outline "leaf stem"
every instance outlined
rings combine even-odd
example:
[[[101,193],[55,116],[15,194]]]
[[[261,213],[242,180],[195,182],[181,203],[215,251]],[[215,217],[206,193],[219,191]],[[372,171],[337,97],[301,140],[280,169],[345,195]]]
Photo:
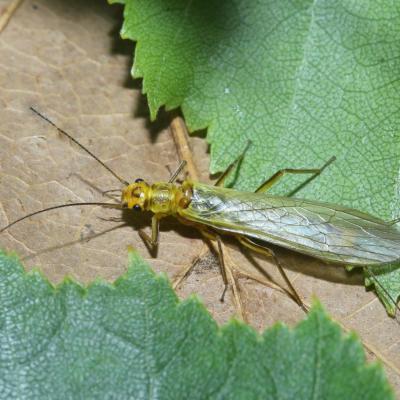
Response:
[[[0,14],[0,33],[4,30],[11,18],[22,3],[25,0],[12,0],[4,9]]]
[[[192,152],[190,146],[188,138],[188,131],[184,121],[180,115],[174,115],[170,124],[170,130],[178,152],[179,156],[181,160],[185,160],[187,163],[186,167],[190,178],[195,181],[199,181],[199,173],[192,156]]]

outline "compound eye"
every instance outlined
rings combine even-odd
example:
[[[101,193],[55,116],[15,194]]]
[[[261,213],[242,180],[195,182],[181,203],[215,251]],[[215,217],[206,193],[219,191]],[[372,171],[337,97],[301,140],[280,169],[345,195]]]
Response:
[[[135,181],[135,183],[144,182],[144,179],[140,178],[137,178]]]
[[[133,210],[137,211],[141,211],[141,206],[137,204],[133,207]]]

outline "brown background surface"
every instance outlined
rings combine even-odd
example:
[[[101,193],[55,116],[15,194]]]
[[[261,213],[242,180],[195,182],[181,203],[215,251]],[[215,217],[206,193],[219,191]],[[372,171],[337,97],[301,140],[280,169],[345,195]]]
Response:
[[[161,113],[156,123],[150,123],[145,97],[140,94],[140,82],[133,82],[129,75],[134,45],[120,39],[118,33],[121,23],[121,8],[97,1],[26,0],[18,10],[0,36],[0,226],[37,209],[70,201],[103,201],[101,190],[119,188],[118,182],[92,159],[32,113],[28,108],[33,105],[73,135],[128,181],[141,177],[149,181],[167,180],[170,172],[178,163],[176,147],[168,128],[169,117]],[[16,226],[0,237],[0,247],[19,252],[27,268],[38,266],[53,283],[59,282],[68,274],[84,284],[100,277],[112,282],[126,270],[128,246],[134,246],[156,271],[165,273],[172,279],[199,254],[204,245],[199,234],[171,219],[163,221],[160,244],[157,258],[151,256],[137,234],[137,228],[149,226],[149,216],[134,213],[123,221],[129,225],[122,228],[115,228],[120,224],[103,218],[121,218],[120,212],[99,208],[67,208],[35,217]],[[296,287],[309,304],[316,295],[332,316],[348,329],[355,330],[368,348],[374,349],[375,355],[367,350],[368,358],[383,358],[388,376],[398,394],[400,390],[400,339],[398,322],[388,317],[374,294],[363,289],[361,274],[345,274],[341,268],[324,265],[315,260],[279,251],[279,255]],[[279,320],[294,326],[305,314],[286,295],[243,277],[238,283],[247,319],[256,329],[261,330]],[[224,287],[214,257],[206,255],[195,267],[192,273],[179,287],[178,293],[183,299],[193,292],[199,296],[219,323],[226,322],[235,312],[232,296],[229,292],[224,303],[218,301]],[[207,171],[209,156],[204,139],[195,136],[190,139],[194,159],[203,181],[211,182]],[[229,259],[236,268],[254,274],[255,268],[248,255],[242,253],[234,243],[228,242]],[[255,260],[281,282],[273,264],[257,256]],[[9,1],[0,0],[0,13]]]

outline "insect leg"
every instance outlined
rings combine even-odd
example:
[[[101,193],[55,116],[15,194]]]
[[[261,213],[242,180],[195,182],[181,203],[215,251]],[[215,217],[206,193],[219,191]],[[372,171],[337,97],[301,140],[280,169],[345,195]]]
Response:
[[[388,225],[394,225],[400,222],[400,218],[397,218],[393,220],[387,222]]]
[[[186,225],[194,226],[202,235],[207,243],[207,247],[218,254],[220,269],[224,284],[224,290],[220,299],[222,302],[230,283],[231,285],[237,314],[242,320],[247,321],[246,317],[241,299],[237,280],[233,271],[226,260],[225,253],[221,237],[214,231],[202,225],[182,218],[178,216],[179,221]],[[199,255],[194,258],[191,263],[182,270],[182,272],[178,273],[177,277],[173,282],[173,286],[174,288],[178,287],[183,280],[189,275],[199,259],[200,259],[208,252],[203,248]],[[217,246],[213,245],[216,240],[217,242]]]
[[[221,274],[223,279],[224,285],[224,289],[220,299],[221,302],[224,302],[224,298],[227,290],[228,288],[228,283],[226,267],[224,253],[222,244],[222,240],[220,236],[216,235],[216,239],[218,247],[218,254],[220,266]]]
[[[97,218],[103,221],[110,222],[122,222],[125,220],[121,217],[109,217],[105,218],[103,217],[99,217]]]
[[[206,239],[208,239],[217,241],[217,249],[219,260],[220,269],[224,284],[224,289],[220,299],[221,302],[224,302],[224,298],[228,288],[229,284],[231,284],[233,296],[235,303],[236,312],[243,321],[247,321],[238,287],[238,283],[233,270],[230,268],[226,262],[223,244],[220,236],[216,232],[202,229],[201,232]]]
[[[219,235],[201,225],[195,223],[191,223],[184,219],[178,217],[178,220],[184,224],[187,225],[195,226],[199,231],[205,239],[207,241],[217,241],[218,247],[218,256],[222,278],[225,286],[223,293],[221,297],[221,301],[223,301],[224,296],[227,289],[228,283],[225,261],[223,252],[222,241]],[[187,276],[190,271],[191,267],[185,274]],[[192,268],[193,266],[195,264],[192,264]]]
[[[311,174],[314,175],[305,182],[300,185],[291,192],[291,195],[298,191],[302,187],[309,182],[322,173],[325,168],[329,166],[332,162],[336,160],[336,157],[332,156],[321,168],[315,169],[283,169],[278,171],[274,174],[266,181],[257,188],[256,193],[265,192],[267,191],[282,178],[285,174]]]
[[[225,260],[221,237],[214,232],[211,232],[210,230],[202,228],[200,231],[201,233],[206,239],[214,241],[214,239],[217,243],[218,255],[220,270],[222,277],[224,285],[224,289],[220,299],[221,302],[225,301],[224,300],[225,294],[229,285],[227,276]]]
[[[251,143],[249,140],[245,148],[241,154],[237,157],[237,159],[232,162],[222,174],[218,179],[215,184],[215,186],[219,186],[217,187],[223,186],[225,180],[230,173],[233,169],[235,167],[243,160],[244,156],[248,149]]]
[[[378,288],[382,291],[387,298],[392,302],[395,308],[396,309],[394,313],[394,314],[388,312],[390,316],[395,317],[396,317],[396,311],[397,310],[400,311],[400,307],[399,307],[397,299],[393,298],[393,297],[384,286],[385,285],[382,285],[378,279],[378,278],[371,268],[367,267],[363,267],[364,271],[368,277],[372,280],[375,287],[375,291],[378,295]]]
[[[152,227],[151,238],[144,230],[140,229],[138,232],[140,236],[145,243],[152,251],[156,250],[158,245],[159,229],[159,223],[160,217],[156,215],[153,215],[152,220]]]
[[[168,182],[171,183],[175,182],[179,174],[185,166],[186,165],[186,161],[184,160],[183,159],[177,168],[171,176]]]
[[[305,312],[309,312],[306,306],[302,300],[300,296],[290,281],[288,277],[275,254],[273,250],[266,247],[262,246],[243,236],[236,236],[240,243],[246,247],[254,251],[264,255],[268,257],[272,257],[276,265],[277,265],[278,269],[289,288],[291,292],[293,298]]]
[[[178,273],[177,277],[173,281],[173,288],[176,289],[182,282],[187,276],[189,276],[194,267],[198,261],[204,254],[200,254],[193,259],[187,266],[182,270],[183,271]],[[185,219],[178,216],[177,217],[178,221],[185,225],[194,226],[202,233],[203,233],[203,231],[200,226]],[[208,238],[204,233],[203,235],[207,240]]]
[[[105,191],[102,192],[102,195],[104,195],[115,192],[121,192],[121,189],[119,188],[117,189],[109,189]]]

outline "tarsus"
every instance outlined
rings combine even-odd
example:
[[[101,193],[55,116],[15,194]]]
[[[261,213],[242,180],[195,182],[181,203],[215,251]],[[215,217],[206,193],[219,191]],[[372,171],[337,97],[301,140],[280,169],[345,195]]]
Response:
[[[369,267],[364,267],[370,277],[374,278],[373,279],[374,284],[378,286],[393,303],[395,307],[398,311],[400,311],[400,307],[398,306],[397,302],[390,294],[386,289],[379,281],[377,277],[372,271]]]

